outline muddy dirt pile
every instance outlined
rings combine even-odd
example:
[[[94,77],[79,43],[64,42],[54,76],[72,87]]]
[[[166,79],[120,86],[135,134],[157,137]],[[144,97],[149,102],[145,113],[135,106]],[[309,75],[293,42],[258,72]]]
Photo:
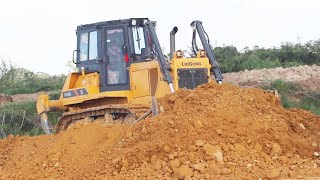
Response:
[[[228,84],[220,85],[213,83],[201,86],[196,90],[181,90],[162,99],[160,109],[164,112],[157,116],[132,125],[118,124],[106,126],[96,123],[92,123],[88,125],[76,124],[71,128],[57,135],[33,137],[10,137],[0,141],[0,179],[40,179],[47,178],[70,179],[197,179],[267,179],[311,177],[320,176],[320,160],[318,156],[320,139],[320,117],[303,110],[296,109],[288,110],[281,107],[278,100],[272,94],[266,93],[259,89],[243,88]]]
[[[312,65],[314,66],[308,66],[304,65],[306,66],[301,66],[288,68],[284,68],[280,67],[269,69],[263,69],[257,70],[245,71],[234,73],[228,73],[224,74],[224,81],[243,86],[258,86],[265,85],[277,79],[282,79],[286,81],[293,82],[299,84],[306,89],[320,92],[320,66]]]

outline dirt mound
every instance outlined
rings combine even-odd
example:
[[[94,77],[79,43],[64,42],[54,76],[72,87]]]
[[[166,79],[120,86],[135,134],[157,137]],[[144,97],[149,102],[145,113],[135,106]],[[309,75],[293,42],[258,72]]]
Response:
[[[320,92],[320,66],[312,65],[314,66],[308,66],[304,65],[306,66],[301,66],[288,68],[284,68],[280,67],[269,69],[261,69],[257,70],[245,71],[234,73],[228,73],[224,74],[224,81],[243,86],[258,86],[265,85],[277,79],[282,79],[286,81],[293,82],[299,84],[306,89]]]
[[[38,179],[49,178],[72,179],[169,179],[173,178],[186,179],[255,179],[299,178],[310,176],[320,176],[320,160],[315,152],[319,152],[320,134],[320,117],[299,109],[286,110],[279,105],[279,101],[274,96],[259,89],[241,88],[229,84],[219,85],[213,83],[202,86],[195,90],[181,90],[162,99],[160,109],[164,112],[157,116],[133,125],[115,124],[111,126],[104,126],[94,123],[87,125],[77,124],[68,130],[54,136],[24,137],[10,137],[0,141],[0,179]]]

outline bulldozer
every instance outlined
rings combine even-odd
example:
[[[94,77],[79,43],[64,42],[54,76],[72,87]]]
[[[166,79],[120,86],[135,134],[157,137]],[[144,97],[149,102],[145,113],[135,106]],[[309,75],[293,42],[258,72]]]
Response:
[[[92,121],[102,117],[109,123],[117,122],[130,123],[135,123],[151,115],[156,116],[159,112],[157,105],[157,99],[174,92],[182,88],[193,89],[200,85],[213,81],[221,84],[223,78],[210,43],[209,38],[203,27],[202,22],[197,20],[191,23],[191,28],[193,28],[192,41],[192,53],[190,57],[186,56],[184,51],[179,50],[175,50],[175,38],[178,28],[174,27],[170,33],[170,53],[169,57],[165,56],[161,48],[156,32],[156,22],[152,21],[147,18],[131,18],[100,22],[78,26],[76,30],[77,42],[77,49],[73,51],[73,63],[76,64],[77,72],[73,72],[68,75],[63,86],[59,100],[49,100],[49,96],[43,93],[38,96],[36,106],[43,130],[47,134],[58,133],[66,129],[79,120],[88,119]],[[62,111],[63,115],[59,119],[54,129],[48,120],[48,113],[54,111]],[[198,47],[197,38],[199,38],[202,45],[202,49]]]

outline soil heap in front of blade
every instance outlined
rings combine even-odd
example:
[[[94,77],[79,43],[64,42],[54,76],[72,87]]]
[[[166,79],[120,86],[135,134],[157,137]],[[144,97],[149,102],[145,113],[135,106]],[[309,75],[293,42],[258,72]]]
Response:
[[[281,107],[279,100],[274,96],[260,89],[242,88],[228,84],[219,85],[215,83],[211,83],[200,86],[195,90],[180,90],[163,98],[159,102],[162,113],[157,116],[132,125],[120,124],[115,124],[111,126],[103,126],[97,123],[92,123],[87,125],[77,124],[71,128],[57,135],[51,136],[27,137],[11,137],[0,141],[0,179],[30,179],[49,178],[72,179],[158,179],[259,179],[298,178],[320,176],[320,159],[315,152],[319,152],[320,134],[320,117],[299,109],[292,109],[288,110]]]

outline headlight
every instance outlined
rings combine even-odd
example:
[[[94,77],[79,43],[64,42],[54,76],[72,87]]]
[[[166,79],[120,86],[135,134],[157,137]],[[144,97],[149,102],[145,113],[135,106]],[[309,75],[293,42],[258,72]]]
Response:
[[[177,50],[179,51],[176,51],[176,57],[183,57],[183,52],[181,50]]]
[[[204,50],[200,50],[200,57],[206,57],[206,51]]]
[[[132,20],[132,25],[135,26],[136,26],[137,22],[136,24],[136,20]]]

